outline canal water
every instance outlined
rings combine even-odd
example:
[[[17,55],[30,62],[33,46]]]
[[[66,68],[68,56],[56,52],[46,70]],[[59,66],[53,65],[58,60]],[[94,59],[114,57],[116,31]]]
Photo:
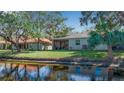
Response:
[[[106,67],[87,66],[81,65],[69,65],[51,64],[30,64],[20,63],[0,62],[0,80],[3,81],[113,81],[119,81],[124,80],[124,76],[115,75],[112,70],[111,70]]]

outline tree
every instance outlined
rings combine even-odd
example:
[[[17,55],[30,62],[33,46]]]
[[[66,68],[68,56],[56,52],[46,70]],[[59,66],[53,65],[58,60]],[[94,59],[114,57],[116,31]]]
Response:
[[[27,35],[28,31],[30,31],[31,24],[30,19],[30,14],[29,16],[28,12],[1,12],[0,15],[0,36],[6,40],[7,41],[12,43],[10,44],[13,44],[16,48],[18,52],[20,51],[19,42],[20,38],[26,35]]]
[[[47,19],[45,18],[46,14],[45,12],[37,11],[39,12],[34,12],[30,13],[32,14],[32,26],[33,24],[32,28],[32,32],[30,34],[33,38],[37,38],[38,40],[37,49],[40,50],[40,42],[39,44],[40,38],[43,38],[49,36],[44,32],[45,26],[45,22],[47,22]]]
[[[65,22],[67,19],[68,18],[64,18],[61,13],[62,12],[47,12],[46,15],[46,20],[48,20],[45,25],[46,26],[45,31],[50,37],[52,39],[56,37],[63,37],[67,35],[73,28],[69,27],[65,24]]]
[[[92,30],[90,33],[90,36],[88,41],[90,46],[94,47],[99,44],[106,44],[108,49],[108,58],[111,59],[113,58],[112,47],[112,46],[124,43],[124,31],[122,29],[123,21],[124,23],[122,16],[123,16],[123,12],[99,12],[101,11],[96,12],[92,12],[88,11],[90,12],[84,12],[80,13],[82,14],[82,18],[81,16],[80,21],[81,25],[85,25],[92,24],[96,25],[93,27],[95,28],[93,32]]]
[[[32,19],[34,20],[32,20],[33,22],[33,29],[32,34],[31,36],[39,39],[40,38],[46,37],[52,40],[53,38],[58,37],[67,36],[65,35],[69,34],[67,33],[73,29],[71,28],[66,25],[65,25],[64,21],[67,19],[65,17],[64,19],[60,12],[33,12],[34,15]],[[39,43],[38,45],[38,50],[39,48]]]
[[[0,11],[0,36],[6,40],[6,41],[11,42],[11,44],[15,46],[18,52],[20,51],[19,42],[21,37],[25,38],[25,42],[29,35],[33,37],[34,38],[38,38],[38,42],[40,37],[53,37],[64,36],[69,32],[67,31],[72,30],[64,24],[65,18],[63,18],[60,12],[29,12],[9,12],[11,11],[6,12],[2,11],[1,13]],[[36,16],[32,16],[32,13],[36,14],[34,15]],[[38,50],[39,48],[39,43],[38,45]]]

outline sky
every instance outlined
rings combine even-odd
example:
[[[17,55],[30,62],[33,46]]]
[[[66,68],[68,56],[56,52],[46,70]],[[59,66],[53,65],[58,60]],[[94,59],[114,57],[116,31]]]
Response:
[[[80,22],[81,12],[79,11],[63,11],[65,12],[61,12],[63,16],[64,17],[68,19],[65,21],[65,23],[66,25],[71,27],[75,29],[73,31],[79,32],[86,31],[86,29],[89,27],[84,26],[80,26]]]
[[[64,22],[68,25],[67,26],[73,27],[71,28],[74,28],[74,31],[80,31],[81,32],[82,31],[82,27],[80,26],[80,22],[79,18],[81,17],[81,13],[79,12],[69,11],[71,12],[68,11],[64,11],[66,12],[62,12],[63,17],[67,18],[68,19]]]

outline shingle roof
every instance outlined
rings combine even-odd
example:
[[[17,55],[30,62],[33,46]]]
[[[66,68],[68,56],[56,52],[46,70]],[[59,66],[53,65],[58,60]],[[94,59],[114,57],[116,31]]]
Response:
[[[40,38],[38,42],[38,38],[32,38],[25,41],[28,43],[37,43],[35,42],[44,43],[53,44],[51,43],[53,42],[48,39],[44,38]]]
[[[90,33],[87,31],[85,31],[81,33],[77,33],[69,35],[65,37],[58,38],[54,38],[54,40],[58,40],[67,39],[80,38],[88,38],[90,36],[88,34]]]

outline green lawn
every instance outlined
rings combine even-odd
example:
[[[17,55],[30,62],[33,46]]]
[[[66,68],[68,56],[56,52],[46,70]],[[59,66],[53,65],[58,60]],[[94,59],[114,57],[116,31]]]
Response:
[[[103,51],[87,51],[89,50],[85,51],[63,51],[65,50],[59,51],[23,51],[20,53],[16,53],[12,54],[10,50],[0,50],[0,57],[14,57],[29,58],[61,58],[76,57],[83,57],[91,59],[103,59],[107,57],[107,52]],[[115,50],[114,55],[119,56],[123,58],[124,58],[124,52],[122,51],[116,51]]]

